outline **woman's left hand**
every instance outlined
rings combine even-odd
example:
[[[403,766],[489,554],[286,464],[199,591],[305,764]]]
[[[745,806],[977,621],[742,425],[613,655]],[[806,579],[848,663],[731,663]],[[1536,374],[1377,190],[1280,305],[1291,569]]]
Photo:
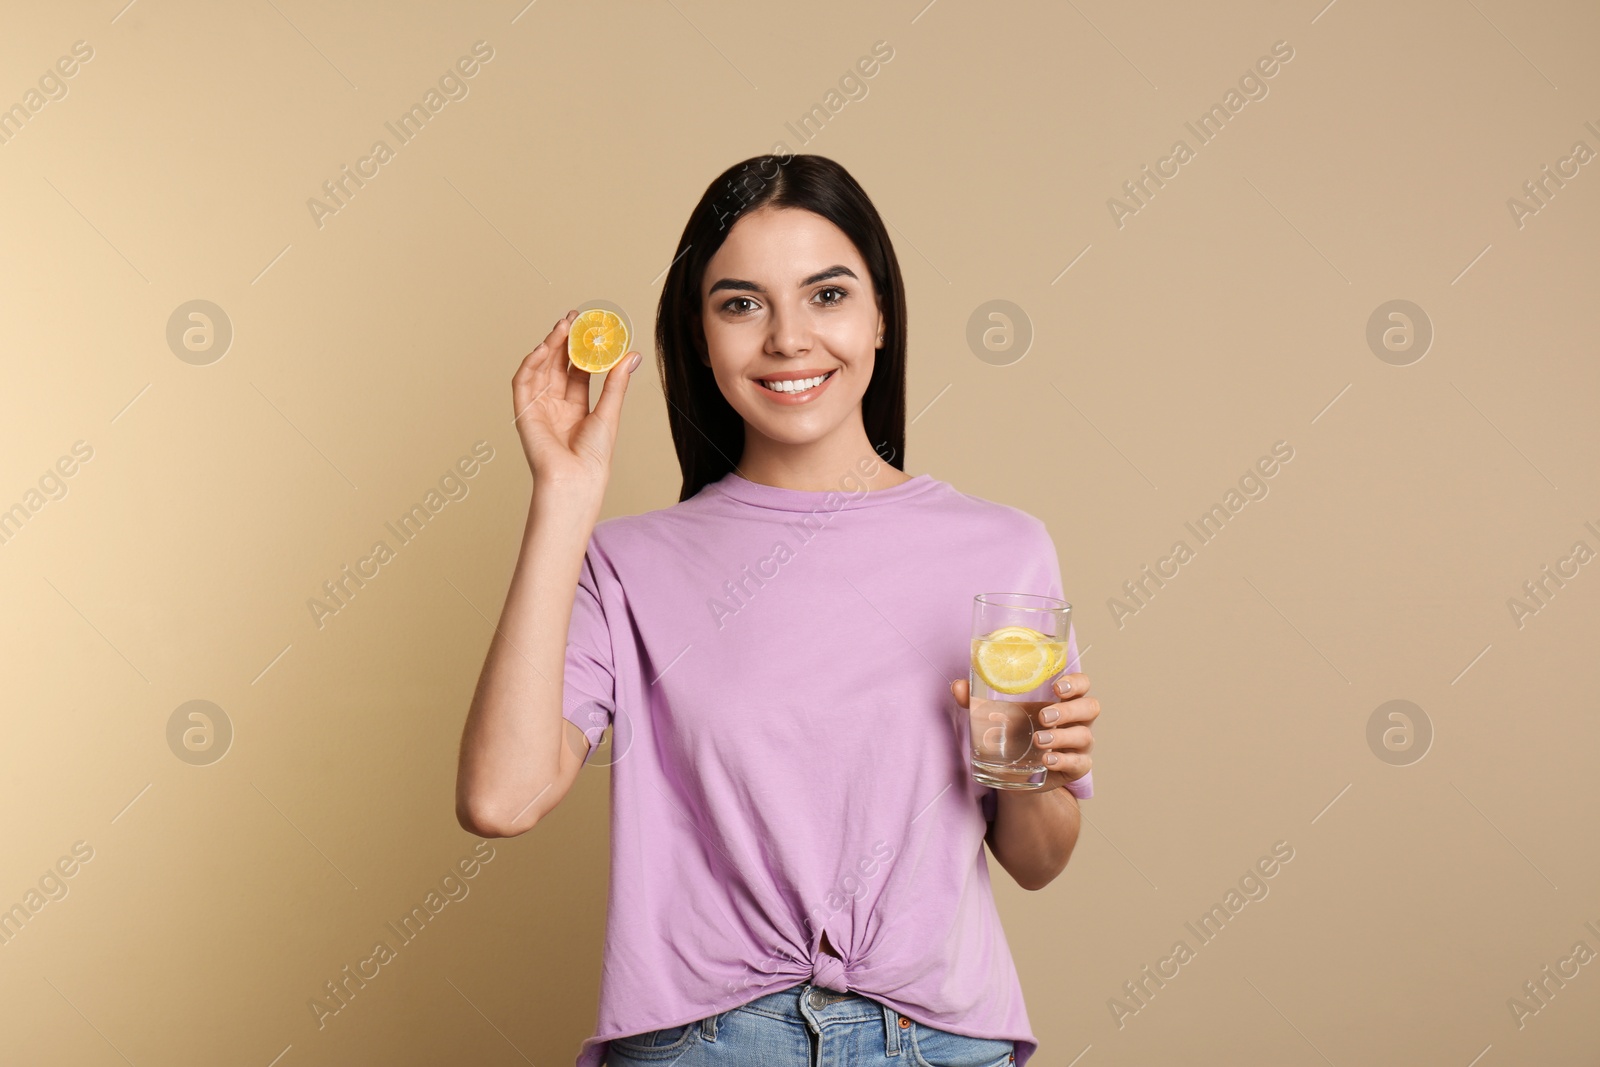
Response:
[[[1043,751],[1047,772],[1044,789],[1059,788],[1088,774],[1092,767],[1091,751],[1093,747],[1092,724],[1100,712],[1099,700],[1089,695],[1090,681],[1085,673],[1062,675],[1054,684],[1055,693],[1061,698],[1057,703],[1046,704],[1028,703],[1028,712],[1035,720],[1034,746]],[[951,683],[951,692],[957,703],[964,709],[969,707],[970,688],[967,680],[959,679]]]
[[[1085,673],[1065,674],[1054,683],[1054,689],[1062,699],[1041,709],[1033,741],[1036,748],[1044,750],[1047,769],[1046,787],[1051,788],[1065,785],[1088,774],[1092,767],[1091,751],[1093,747],[1092,724],[1101,710],[1097,698],[1089,695],[1090,681]]]

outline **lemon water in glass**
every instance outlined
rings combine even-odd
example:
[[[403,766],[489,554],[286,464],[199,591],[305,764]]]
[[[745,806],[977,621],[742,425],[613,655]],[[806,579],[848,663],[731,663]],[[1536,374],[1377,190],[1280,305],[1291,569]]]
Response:
[[[1046,773],[1043,752],[1032,743],[1040,709],[1059,700],[1050,685],[1065,671],[1071,604],[1053,597],[1021,593],[987,593],[974,596],[969,681],[972,774],[978,783],[996,788],[1027,790],[1044,788]]]

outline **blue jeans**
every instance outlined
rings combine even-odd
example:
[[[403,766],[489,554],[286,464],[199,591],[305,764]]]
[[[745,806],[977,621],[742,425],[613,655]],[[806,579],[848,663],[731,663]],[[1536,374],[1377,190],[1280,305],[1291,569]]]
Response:
[[[957,1035],[907,1019],[887,1006],[859,994],[843,993],[807,983],[761,997],[737,1008],[687,1024],[611,1040],[606,1063],[612,1067],[670,1067],[809,1067],[822,1063],[832,1067],[1006,1067],[1014,1061],[1014,1042]]]

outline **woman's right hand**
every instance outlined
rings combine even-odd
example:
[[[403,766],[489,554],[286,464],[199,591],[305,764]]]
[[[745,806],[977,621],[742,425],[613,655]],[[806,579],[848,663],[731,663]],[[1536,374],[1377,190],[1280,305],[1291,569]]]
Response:
[[[591,412],[589,402],[591,374],[570,363],[567,350],[568,332],[577,313],[574,309],[557,322],[548,335],[524,360],[513,377],[514,418],[533,475],[536,494],[549,490],[569,492],[597,503],[604,494],[625,391],[632,375],[630,367],[638,355],[631,351],[606,375],[600,396]]]

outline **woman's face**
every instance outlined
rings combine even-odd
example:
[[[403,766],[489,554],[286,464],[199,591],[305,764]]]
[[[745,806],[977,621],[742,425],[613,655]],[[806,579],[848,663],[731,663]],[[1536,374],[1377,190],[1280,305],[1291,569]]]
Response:
[[[866,264],[845,233],[826,219],[800,208],[762,208],[739,219],[707,266],[701,285],[701,325],[707,350],[701,360],[709,365],[723,394],[752,431],[783,444],[803,444],[821,440],[852,417],[859,423],[860,404],[872,375],[885,324]],[[771,385],[794,390],[796,381],[808,387],[800,391],[775,391]],[[809,380],[826,376],[820,384]]]

